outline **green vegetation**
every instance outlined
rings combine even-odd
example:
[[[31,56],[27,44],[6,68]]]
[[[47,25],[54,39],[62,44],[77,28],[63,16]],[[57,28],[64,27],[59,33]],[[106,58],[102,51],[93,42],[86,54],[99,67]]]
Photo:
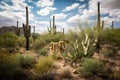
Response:
[[[101,64],[101,62],[91,58],[86,58],[83,62],[81,67],[80,68],[80,72],[85,76],[89,77],[93,75],[97,75],[97,73],[105,74],[106,72],[105,73],[106,70],[103,64],[102,62]]]
[[[73,75],[77,76],[72,72],[74,70],[79,73],[76,74],[80,75],[80,74],[86,78],[94,78],[90,80],[93,80],[97,75],[97,78],[109,80],[119,80],[120,76],[120,67],[119,69],[120,63],[119,65],[120,57],[120,28],[113,28],[113,20],[111,28],[105,28],[104,21],[103,19],[102,23],[102,27],[101,25],[100,14],[100,4],[98,1],[98,14],[97,25],[94,27],[79,27],[78,30],[69,30],[66,34],[63,27],[63,32],[57,32],[55,22],[55,16],[53,16],[53,27],[50,20],[50,28],[48,28],[48,33],[38,34],[35,33],[35,28],[34,26],[34,31],[32,35],[31,34],[31,27],[29,26],[28,15],[28,7],[26,7],[26,25],[23,24],[23,29],[24,33],[21,35],[19,35],[18,21],[17,24],[16,32],[14,33],[7,32],[1,35],[0,36],[0,80],[55,80],[56,76],[57,76],[61,78],[70,79],[74,77]],[[71,66],[69,67],[73,70],[71,71],[69,69],[63,69],[67,66]],[[60,70],[64,70],[63,74],[59,74],[59,68]],[[55,69],[55,63],[58,64]],[[105,78],[107,75],[107,79]]]
[[[40,57],[39,61],[36,63],[35,68],[35,72],[39,75],[45,74],[53,70],[54,68],[54,62],[52,58],[48,56],[49,57]]]

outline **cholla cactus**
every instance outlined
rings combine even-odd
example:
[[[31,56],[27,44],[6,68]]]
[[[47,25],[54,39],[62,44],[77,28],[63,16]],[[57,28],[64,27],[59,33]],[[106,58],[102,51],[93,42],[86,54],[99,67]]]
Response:
[[[78,43],[78,41],[77,38],[74,44],[74,48],[77,49],[79,48]]]
[[[84,55],[87,55],[90,44],[90,40],[87,33],[86,32],[85,38],[86,39],[82,41],[82,46],[84,50]]]

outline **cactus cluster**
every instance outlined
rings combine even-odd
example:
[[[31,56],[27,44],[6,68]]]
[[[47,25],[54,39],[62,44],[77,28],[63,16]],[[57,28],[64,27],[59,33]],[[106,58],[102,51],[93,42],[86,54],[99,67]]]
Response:
[[[58,52],[66,50],[65,49],[65,42],[64,41],[60,41],[58,42],[50,42],[50,43],[49,47],[50,45],[50,50],[54,53],[58,53]]]
[[[26,25],[23,24],[23,28],[24,34],[26,41],[26,49],[29,50],[29,39],[31,32],[31,27],[29,26],[28,15],[28,7],[26,7]]]
[[[53,26],[51,26],[51,20],[50,23],[50,28],[48,28],[48,32],[52,34],[56,34],[56,29],[55,20],[55,16],[53,16]]]

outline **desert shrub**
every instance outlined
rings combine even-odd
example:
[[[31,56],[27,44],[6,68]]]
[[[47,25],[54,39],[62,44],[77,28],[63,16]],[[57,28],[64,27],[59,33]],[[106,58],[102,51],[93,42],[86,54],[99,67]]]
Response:
[[[38,50],[46,45],[46,41],[45,40],[41,38],[37,38],[35,42],[33,42],[33,48],[37,50]]]
[[[1,45],[1,46],[6,47],[15,47],[16,43],[17,37],[14,33],[6,32],[8,33],[4,33],[1,37],[1,41],[0,39],[1,43],[0,41]]]
[[[19,65],[16,61],[13,55],[8,54],[6,51],[0,50],[0,79],[3,80],[13,80],[14,74],[15,76],[16,71],[19,66]]]
[[[55,72],[49,72],[45,73],[38,77],[38,80],[55,80]]]
[[[52,58],[48,56],[49,57],[45,57],[44,55],[44,57],[40,57],[40,58],[36,64],[34,70],[37,74],[41,76],[43,74],[45,74],[53,70],[54,66],[54,62]]]
[[[38,37],[33,44],[33,48],[35,48],[37,50],[47,45],[51,42],[58,42],[59,40],[63,40],[63,35],[59,33],[55,35],[49,34],[45,34],[38,36]]]
[[[62,55],[58,53],[54,53],[50,56],[55,60],[62,60]]]
[[[94,30],[90,28],[84,28],[86,29],[81,29],[80,32],[75,32],[77,33],[71,32],[69,33],[73,35],[72,36],[68,35],[69,36],[74,38],[74,40],[70,40],[68,45],[66,49],[66,53],[67,53],[69,54],[65,54],[66,60],[67,60],[71,63],[70,64],[76,63],[83,58],[88,57],[92,57],[95,51],[95,48],[97,35],[96,35]]]
[[[0,46],[7,49],[9,53],[15,52],[15,49],[17,37],[14,33],[6,32],[8,33],[3,33],[5,34],[1,35],[0,40]]]
[[[19,53],[15,55],[16,59],[16,61],[20,64],[18,65],[22,68],[32,68],[34,65],[35,61],[34,57],[33,57],[28,54],[19,54]]]
[[[120,78],[120,66],[118,71],[114,71],[114,72],[111,77],[111,80],[119,80]]]
[[[38,50],[39,55],[41,55],[46,56],[48,51],[46,48],[42,48]]]
[[[99,52],[106,57],[109,57],[114,55],[116,51],[117,50],[106,48],[104,48]]]
[[[104,64],[94,59],[90,58],[86,58],[81,65],[81,67],[79,69],[82,74],[87,77],[89,77],[93,75],[97,75],[97,73],[99,73],[104,74],[106,70],[104,66],[102,65]]]
[[[71,79],[72,77],[71,71],[69,69],[65,69],[62,74],[61,77],[61,78],[66,79]]]
[[[100,39],[102,43],[111,44],[119,46],[120,45],[119,41],[120,43],[120,29],[118,28],[114,29],[106,29],[102,31],[101,30],[99,36],[100,34]]]
[[[25,39],[22,35],[18,37],[17,42],[16,42],[18,46],[23,47],[25,47]]]

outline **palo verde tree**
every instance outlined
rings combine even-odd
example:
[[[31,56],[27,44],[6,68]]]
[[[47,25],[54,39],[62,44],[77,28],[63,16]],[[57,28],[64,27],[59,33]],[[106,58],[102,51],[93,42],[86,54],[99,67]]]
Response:
[[[24,25],[23,23],[23,28],[24,34],[26,41],[26,49],[29,50],[29,39],[31,32],[31,27],[29,25],[29,21],[28,17],[29,19],[28,14],[28,7],[26,7],[26,24]]]

